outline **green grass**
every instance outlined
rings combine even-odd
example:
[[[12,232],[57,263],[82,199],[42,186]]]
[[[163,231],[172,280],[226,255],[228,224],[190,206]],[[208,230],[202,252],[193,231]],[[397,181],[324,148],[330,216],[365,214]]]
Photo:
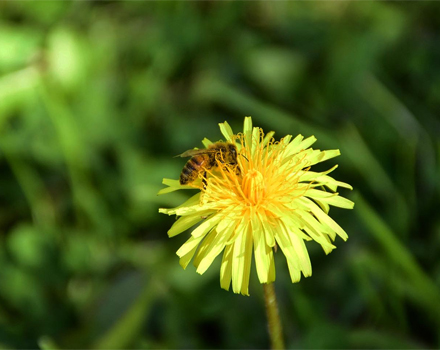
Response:
[[[174,219],[158,213],[158,208],[177,206],[187,198],[179,192],[157,197],[163,178],[177,178],[185,161],[172,156],[201,145],[202,138],[221,139],[218,123],[227,120],[234,130],[240,130],[246,114],[267,132],[273,130],[277,139],[287,134],[316,135],[318,149],[341,149],[341,156],[325,164],[327,168],[339,163],[335,178],[353,185],[355,191],[342,190],[341,194],[356,202],[354,211],[332,210],[331,214],[350,236],[348,242],[336,241],[338,249],[328,256],[309,243],[314,276],[292,286],[283,257],[278,254],[276,287],[288,348],[438,348],[440,323],[440,185],[440,90],[439,7],[433,2],[65,2],[0,2],[0,348],[265,348],[269,345],[261,288],[252,269],[249,297],[238,296],[219,288],[219,269],[213,267],[200,277],[191,266],[182,271],[175,253],[189,233],[169,239],[166,234]]]

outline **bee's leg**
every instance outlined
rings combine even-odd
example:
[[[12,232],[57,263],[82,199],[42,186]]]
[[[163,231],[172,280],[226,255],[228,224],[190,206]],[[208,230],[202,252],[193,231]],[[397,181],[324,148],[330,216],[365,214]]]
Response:
[[[237,175],[237,176],[241,174],[241,170],[238,164],[239,163],[233,162],[232,162],[227,165],[232,166],[235,171],[235,175]],[[230,171],[231,170],[232,170],[229,166],[226,170]]]
[[[203,187],[203,189],[206,189],[207,185],[207,180],[206,176],[207,172],[205,170],[202,181]]]
[[[235,163],[235,172],[237,176],[241,174],[241,170],[238,164],[239,163]]]

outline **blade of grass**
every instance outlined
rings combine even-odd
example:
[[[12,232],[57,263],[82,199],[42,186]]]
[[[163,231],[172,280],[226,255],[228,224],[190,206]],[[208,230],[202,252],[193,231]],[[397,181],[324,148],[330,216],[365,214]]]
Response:
[[[31,165],[16,157],[10,154],[5,147],[2,147],[2,142],[0,139],[0,146],[3,150],[3,153],[9,164],[29,204],[32,214],[33,219],[35,223],[44,227],[51,227],[55,224],[56,218],[56,210],[50,197],[40,176]]]
[[[365,74],[359,81],[358,87],[360,93],[370,105],[378,111],[389,124],[393,126],[401,137],[402,142],[412,144],[414,140],[418,139],[420,134],[424,131],[418,121],[413,114],[391,91],[372,74]]]
[[[54,341],[53,339],[47,336],[42,336],[38,341],[38,343],[39,347],[43,350],[59,350],[60,348]]]
[[[81,217],[79,208],[83,210],[96,227],[107,234],[113,232],[112,222],[112,218],[108,211],[106,203],[102,199],[98,192],[92,185],[89,179],[89,175],[86,169],[88,159],[85,144],[86,140],[82,139],[79,126],[71,112],[55,89],[48,86],[42,86],[39,91],[58,136],[60,145],[67,167],[73,194],[74,202],[77,212],[77,218]]]
[[[370,188],[379,196],[391,196],[397,192],[394,183],[370,150],[355,125],[351,124],[347,124],[345,128],[341,130],[340,134],[341,152],[349,157],[353,165],[357,168],[360,175],[364,177],[365,181],[369,184]],[[374,177],[370,175],[374,173]]]
[[[40,75],[37,69],[33,66],[5,75],[0,78],[0,130],[7,117],[11,115],[10,112],[15,108],[19,106],[28,98],[29,94],[33,94],[35,87],[39,85],[40,81]]]
[[[156,286],[152,286],[151,280],[149,284],[148,282],[138,297],[127,311],[110,330],[94,343],[91,347],[93,349],[121,349],[128,348],[132,345],[134,340],[141,330],[147,314],[157,292]]]
[[[281,130],[292,130],[293,134],[315,135],[320,142],[320,146],[325,147],[334,147],[337,143],[335,138],[329,135],[329,133],[319,127],[311,125],[292,113],[283,111],[279,108],[269,103],[263,102],[243,92],[239,89],[225,82],[220,78],[212,76],[207,76],[200,80],[195,92],[195,96],[199,99],[217,102],[236,110],[243,115],[249,115],[257,121],[268,123],[268,118],[270,118],[270,125]]]
[[[411,339],[406,339],[402,336],[397,336],[394,334],[388,334],[382,331],[371,329],[363,329],[353,330],[348,333],[349,340],[351,347],[356,348],[390,349],[421,349],[426,348],[426,345],[418,343]]]
[[[437,323],[437,327],[440,327],[440,318],[437,316],[440,315],[440,290],[420,266],[414,258],[410,251],[399,241],[395,234],[378,214],[365,200],[359,192],[356,192],[353,199],[357,206],[356,212],[372,236],[378,243],[394,264],[399,269],[407,276],[408,281],[407,285],[408,291],[408,295],[416,304],[420,304],[431,317],[432,321]]]
[[[352,124],[347,124],[345,128],[340,131],[339,137],[341,153],[347,156],[351,165],[357,169],[359,176],[363,178],[377,198],[386,201],[388,208],[392,209],[392,214],[391,218],[395,222],[395,226],[399,228],[403,237],[409,225],[408,222],[411,216],[409,209],[409,204],[398,188],[393,180],[386,171],[365,142],[356,126]]]

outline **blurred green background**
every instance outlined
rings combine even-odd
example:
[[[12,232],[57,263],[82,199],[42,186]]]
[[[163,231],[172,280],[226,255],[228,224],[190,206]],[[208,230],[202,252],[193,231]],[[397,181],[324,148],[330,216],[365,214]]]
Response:
[[[189,235],[188,231],[170,240],[166,232],[176,219],[158,213],[158,207],[175,207],[191,195],[190,191],[157,196],[163,177],[177,179],[185,160],[171,157],[200,144],[201,139],[220,140],[218,123],[227,120],[237,133],[247,115],[267,132],[274,129],[277,139],[288,134],[316,135],[316,149],[341,149],[341,156],[315,168],[324,169],[340,164],[333,177],[354,186],[354,192],[342,189],[341,194],[356,202],[353,212],[335,208],[330,213],[351,238],[345,243],[337,239],[338,249],[327,257],[315,242],[308,244],[314,276],[291,285],[284,256],[276,255],[277,276],[276,285],[288,348],[440,348],[440,137],[440,6],[435,2],[155,2],[25,1],[0,3],[0,348],[265,348],[269,345],[261,286],[252,268],[249,298],[219,289],[219,262],[200,277],[191,266],[182,271],[175,252]]]

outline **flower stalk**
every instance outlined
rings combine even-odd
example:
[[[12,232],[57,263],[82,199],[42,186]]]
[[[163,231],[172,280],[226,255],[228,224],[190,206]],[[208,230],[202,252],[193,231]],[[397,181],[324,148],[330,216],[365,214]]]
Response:
[[[276,297],[274,283],[265,283],[263,285],[266,311],[268,323],[268,328],[271,344],[271,349],[285,349],[284,341],[283,336],[281,319],[280,319]]]

